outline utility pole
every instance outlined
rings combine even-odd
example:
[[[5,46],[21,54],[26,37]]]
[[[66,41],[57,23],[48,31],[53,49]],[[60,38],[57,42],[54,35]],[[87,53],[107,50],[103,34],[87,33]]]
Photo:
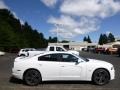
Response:
[[[58,40],[59,36],[58,32],[59,30],[58,31],[59,28],[59,24],[55,24],[56,30],[57,30],[56,34],[57,38],[57,46],[59,42]]]
[[[54,26],[55,24],[56,30],[57,42],[57,46],[59,42],[58,37],[59,39],[59,33],[66,33],[67,34],[69,32],[61,31],[59,27],[72,27],[69,25],[67,25],[59,23],[55,23]],[[67,37],[66,39],[68,39]]]

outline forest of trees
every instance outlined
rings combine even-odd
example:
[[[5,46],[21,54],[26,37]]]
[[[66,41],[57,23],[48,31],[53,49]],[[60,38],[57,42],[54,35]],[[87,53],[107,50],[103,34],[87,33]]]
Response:
[[[110,32],[108,36],[105,34],[101,34],[99,40],[98,44],[99,43],[101,45],[112,42],[116,41],[115,40],[115,38],[113,34],[111,33]]]
[[[102,34],[101,34],[99,39],[98,44],[101,45],[108,43],[114,42],[115,40],[115,38],[113,34],[111,33],[108,34],[110,35]],[[90,43],[92,43],[90,36],[88,34],[88,37],[85,36],[83,39],[83,41]]]
[[[56,43],[58,41],[57,37],[49,37],[47,40],[44,36],[42,32],[38,32],[38,30],[35,30],[26,22],[23,24],[20,23],[20,20],[15,18],[14,16],[9,10],[5,9],[0,9],[0,50],[4,50],[2,51],[8,50],[12,48],[18,48],[16,49],[25,48],[43,48],[47,47],[49,41],[51,43]],[[99,40],[99,42],[98,42],[100,45],[115,41],[114,35],[111,32],[108,36],[105,34],[101,34]],[[92,43],[92,42],[89,36],[88,37],[84,37],[83,41],[87,41],[88,43]],[[70,41],[63,40],[62,43],[67,43]]]
[[[23,48],[45,48],[48,44],[48,42],[57,42],[57,38],[56,37],[47,39],[44,37],[43,33],[40,32],[39,34],[38,30],[31,29],[33,28],[26,22],[22,25],[20,22],[20,20],[15,18],[14,16],[9,10],[5,9],[0,9],[0,50],[4,50],[8,49],[7,50],[11,48],[20,48],[18,49]]]
[[[84,41],[90,43],[92,43],[90,36],[88,34],[88,37],[85,36],[83,40]]]

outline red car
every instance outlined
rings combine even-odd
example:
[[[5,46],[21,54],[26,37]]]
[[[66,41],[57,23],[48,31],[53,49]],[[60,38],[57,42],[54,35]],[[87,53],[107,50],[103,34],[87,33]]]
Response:
[[[105,51],[105,48],[101,47],[97,47],[99,48],[95,48],[95,52],[98,53],[105,53],[106,49]]]
[[[118,54],[120,57],[120,48],[118,48]]]
[[[110,55],[114,54],[117,54],[118,48],[109,48],[106,50],[107,54],[112,54]]]

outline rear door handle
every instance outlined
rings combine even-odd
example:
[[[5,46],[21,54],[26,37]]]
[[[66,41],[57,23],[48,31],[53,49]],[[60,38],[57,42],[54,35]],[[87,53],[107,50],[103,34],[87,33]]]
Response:
[[[62,66],[60,67],[64,67],[66,66]]]

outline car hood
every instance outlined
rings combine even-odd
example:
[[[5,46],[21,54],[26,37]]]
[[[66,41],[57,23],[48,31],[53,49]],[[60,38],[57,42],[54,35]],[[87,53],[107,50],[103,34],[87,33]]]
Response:
[[[67,51],[73,54],[79,55],[79,52],[74,50],[69,50]]]
[[[94,59],[88,59],[89,61],[89,63],[101,66],[114,66],[110,63],[105,61]]]

